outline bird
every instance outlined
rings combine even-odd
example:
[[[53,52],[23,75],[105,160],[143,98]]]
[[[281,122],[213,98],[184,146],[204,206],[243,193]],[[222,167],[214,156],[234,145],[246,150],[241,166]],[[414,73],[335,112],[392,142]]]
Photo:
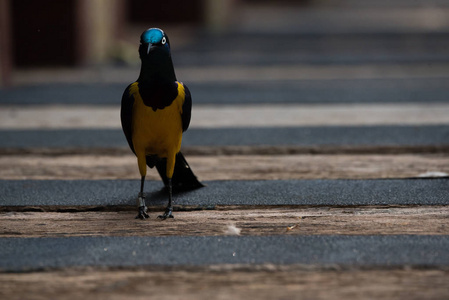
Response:
[[[140,174],[140,191],[137,198],[138,214],[136,218],[144,220],[149,217],[144,194],[144,185],[147,172],[147,166],[151,168],[155,167],[161,177],[165,187],[168,191],[168,204],[163,214],[158,217],[162,219],[173,218],[173,202],[172,198],[173,188],[180,190],[196,189],[204,186],[195,176],[185,158],[180,151],[183,133],[188,129],[191,119],[192,99],[188,87],[183,83],[177,80],[172,60],[170,44],[168,36],[161,28],[149,28],[142,33],[140,37],[139,54],[141,62],[140,74],[136,81],[127,86],[122,96],[120,117],[123,131],[130,148],[137,158],[137,163]]]

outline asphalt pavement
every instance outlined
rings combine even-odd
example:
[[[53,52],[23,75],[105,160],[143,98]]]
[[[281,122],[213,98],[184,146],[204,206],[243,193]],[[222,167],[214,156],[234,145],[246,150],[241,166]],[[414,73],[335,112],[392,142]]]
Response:
[[[294,180],[252,181],[205,181],[207,187],[187,192],[180,192],[175,195],[175,205],[179,207],[186,206],[191,206],[203,208],[214,208],[218,206],[230,206],[234,205],[253,206],[261,205],[276,206],[284,205],[327,206],[388,205],[449,205],[449,181],[445,178],[439,179],[389,179],[367,180]],[[5,206],[90,206],[135,205],[141,180],[0,180],[0,203]],[[145,188],[148,206],[165,206],[167,202],[167,194],[160,181],[147,181]]]
[[[449,146],[449,125],[443,125],[373,126],[318,126],[296,127],[262,127],[256,128],[250,127],[228,128],[192,128],[183,135],[183,147],[198,146],[298,146],[302,147],[319,146],[392,146],[400,147],[407,146]],[[0,130],[0,147],[5,148],[97,148],[122,148],[127,147],[127,142],[121,129],[67,129],[13,130]]]
[[[260,80],[249,78],[240,81],[228,80],[219,80],[204,82],[199,81],[189,82],[190,72],[186,70],[183,80],[188,86],[191,91],[194,105],[207,104],[207,105],[230,104],[236,105],[243,104],[289,104],[372,103],[448,103],[449,85],[449,77],[430,77],[408,78],[388,78],[374,77],[367,79],[360,78],[344,79],[335,78],[308,80]],[[0,105],[26,105],[59,104],[84,105],[120,105],[122,93],[130,82],[136,79],[139,71],[137,67],[130,72],[129,78],[120,77],[121,83],[106,82],[102,83],[61,83],[29,84],[0,90]],[[119,73],[121,69],[112,69],[112,73]],[[298,66],[298,72],[301,72],[301,66]],[[228,79],[232,79],[231,73]]]
[[[90,237],[52,238],[16,238],[0,239],[0,252],[2,256],[0,263],[0,271],[18,272],[82,266],[136,267],[155,266],[198,266],[232,264],[256,265],[266,264],[289,265],[293,264],[348,267],[356,265],[360,267],[436,267],[449,266],[449,236],[417,236],[409,235],[387,236],[327,236],[265,236],[261,237],[249,236],[235,237],[229,236],[211,237]]]

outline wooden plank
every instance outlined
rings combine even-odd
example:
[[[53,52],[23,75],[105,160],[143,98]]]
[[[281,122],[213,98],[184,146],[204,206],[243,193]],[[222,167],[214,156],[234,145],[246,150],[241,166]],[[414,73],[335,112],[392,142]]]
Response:
[[[268,180],[291,179],[362,179],[385,178],[402,178],[415,177],[427,172],[436,172],[449,173],[449,154],[414,154],[392,155],[331,154],[327,155],[296,154],[294,155],[220,155],[212,156],[190,155],[186,157],[197,176],[202,180]],[[121,153],[114,154],[86,154],[44,155],[36,154],[0,155],[0,179],[32,179],[36,180],[47,179],[135,179],[139,178],[136,159],[131,153],[125,154]],[[158,173],[151,169],[148,173],[148,180],[159,180]]]
[[[148,299],[148,295],[156,299],[262,299],[412,299],[447,299],[449,295],[447,284],[449,280],[449,271],[444,269],[394,269],[390,270],[376,269],[371,270],[355,269],[346,270],[336,269],[319,269],[296,266],[273,266],[214,266],[202,268],[150,269],[94,269],[90,268],[26,273],[0,273],[0,298],[5,299],[114,299]]]
[[[251,235],[388,235],[404,234],[425,235],[446,235],[449,231],[449,206],[409,207],[386,207],[348,207],[340,208],[320,207],[298,208],[269,208],[243,209],[239,207],[232,207],[215,210],[193,211],[175,211],[175,219],[163,221],[156,218],[162,212],[150,212],[150,219],[144,221],[134,219],[136,211],[111,211],[107,212],[85,211],[75,213],[47,212],[6,212],[0,213],[0,223],[1,230],[0,237],[59,237],[82,236],[166,236],[171,235],[194,236]]]

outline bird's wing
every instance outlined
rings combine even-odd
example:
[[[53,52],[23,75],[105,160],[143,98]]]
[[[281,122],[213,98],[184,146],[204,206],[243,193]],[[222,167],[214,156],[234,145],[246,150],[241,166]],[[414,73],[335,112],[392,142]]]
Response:
[[[132,114],[134,102],[134,97],[130,94],[129,89],[131,85],[129,85],[125,90],[122,97],[121,106],[121,120],[122,128],[128,143],[132,151],[135,153],[132,140]]]
[[[183,84],[185,92],[185,97],[182,109],[182,116],[181,114],[182,120],[182,126],[183,132],[187,130],[189,126],[191,118],[192,100],[190,92],[188,88],[185,84]]]

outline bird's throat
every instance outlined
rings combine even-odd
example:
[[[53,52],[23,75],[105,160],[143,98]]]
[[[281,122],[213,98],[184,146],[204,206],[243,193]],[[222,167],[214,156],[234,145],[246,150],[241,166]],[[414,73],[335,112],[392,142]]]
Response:
[[[170,57],[155,57],[151,59],[142,59],[141,69],[138,81],[154,82],[167,83],[176,81],[175,73],[172,61]]]

